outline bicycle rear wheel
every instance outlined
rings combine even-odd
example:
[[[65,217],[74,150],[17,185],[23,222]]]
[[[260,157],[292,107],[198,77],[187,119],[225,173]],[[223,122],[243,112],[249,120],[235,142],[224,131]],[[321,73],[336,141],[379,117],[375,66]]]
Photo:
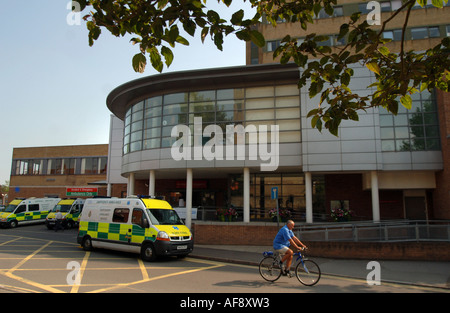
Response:
[[[281,268],[280,268],[278,259],[274,257],[266,257],[261,260],[261,261],[259,265],[259,272],[262,277],[267,281],[273,282],[280,278],[281,274]]]
[[[316,284],[320,279],[321,275],[321,271],[318,265],[314,261],[310,260],[303,260],[303,262],[299,262],[296,267],[295,269],[295,273],[297,278],[300,282],[301,283],[306,286],[312,286]]]

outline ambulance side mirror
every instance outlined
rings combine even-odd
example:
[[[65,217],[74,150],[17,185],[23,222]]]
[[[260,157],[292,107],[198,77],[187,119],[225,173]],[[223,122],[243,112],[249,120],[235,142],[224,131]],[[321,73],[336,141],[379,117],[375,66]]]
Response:
[[[149,226],[150,226],[148,221],[145,217],[143,220],[143,223],[142,224],[143,228],[149,228]]]

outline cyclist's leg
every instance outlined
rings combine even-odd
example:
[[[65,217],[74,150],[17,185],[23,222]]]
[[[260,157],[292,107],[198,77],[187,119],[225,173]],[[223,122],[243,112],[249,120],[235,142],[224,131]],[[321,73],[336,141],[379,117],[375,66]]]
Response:
[[[293,252],[292,250],[288,248],[282,260],[282,262],[286,262],[286,271],[289,273],[293,258]]]

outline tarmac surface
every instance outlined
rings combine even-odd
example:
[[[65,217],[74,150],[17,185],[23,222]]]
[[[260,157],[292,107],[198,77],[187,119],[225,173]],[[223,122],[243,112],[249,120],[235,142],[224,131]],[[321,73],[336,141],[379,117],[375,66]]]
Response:
[[[380,279],[381,283],[385,282],[401,284],[439,288],[444,292],[450,292],[450,262],[438,261],[421,261],[373,260],[336,259],[309,257],[318,263],[323,274],[334,276],[363,279],[367,279],[368,276],[373,277],[370,273],[374,269],[369,262],[376,261],[380,264]],[[264,251],[273,251],[272,246],[261,246],[219,245],[215,246],[211,245],[195,245],[194,250],[189,256],[191,257],[229,263],[241,264],[258,266]]]

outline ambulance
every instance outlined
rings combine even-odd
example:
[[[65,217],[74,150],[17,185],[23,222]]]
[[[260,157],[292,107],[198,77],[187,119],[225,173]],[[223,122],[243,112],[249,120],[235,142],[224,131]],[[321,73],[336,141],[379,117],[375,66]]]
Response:
[[[63,199],[60,201],[58,203],[48,215],[47,215],[45,223],[48,229],[53,229],[56,223],[55,215],[58,210],[62,213],[63,218],[62,225],[65,228],[71,229],[78,224],[78,220],[84,205],[85,199],[77,198],[79,199]]]
[[[87,199],[80,218],[77,242],[87,251],[97,248],[103,248],[138,253],[144,261],[153,261],[159,256],[173,256],[184,257],[193,251],[193,239],[190,231],[184,224],[176,212],[168,202],[152,197],[144,197],[97,199]]]
[[[0,213],[0,225],[9,227],[14,228],[20,224],[43,223],[49,213],[61,199],[59,198],[28,198],[26,199],[16,199],[10,202],[4,211]]]

